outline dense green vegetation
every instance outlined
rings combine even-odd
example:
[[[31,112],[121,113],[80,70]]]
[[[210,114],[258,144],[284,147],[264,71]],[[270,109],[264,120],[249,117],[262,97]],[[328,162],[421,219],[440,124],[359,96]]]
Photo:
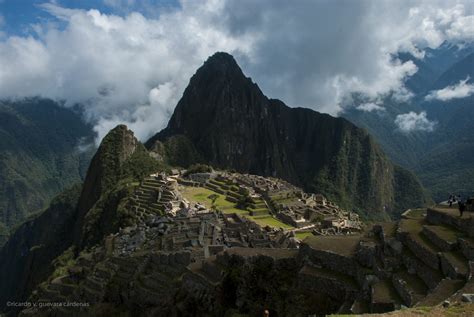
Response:
[[[83,122],[78,112],[62,107],[52,101],[34,98],[21,101],[0,101],[0,246],[2,242],[2,238],[14,225],[22,222],[30,214],[40,210],[46,206],[52,197],[74,183],[83,179],[91,156],[94,149],[93,142],[94,135],[91,127]]]
[[[200,164],[194,164],[190,166],[189,166],[183,176],[187,176],[191,174],[198,173],[207,173],[212,172],[212,167],[208,166],[210,165]]]

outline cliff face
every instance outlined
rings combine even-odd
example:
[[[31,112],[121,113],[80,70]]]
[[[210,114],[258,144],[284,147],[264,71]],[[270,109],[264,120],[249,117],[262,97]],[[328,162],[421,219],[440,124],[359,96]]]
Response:
[[[74,225],[76,206],[82,186],[77,185],[53,199],[49,208],[39,215],[27,221],[19,227],[0,251],[0,278],[1,282],[0,293],[0,311],[5,310],[7,301],[18,301],[25,300],[33,288],[40,282],[47,278],[53,271],[51,261],[61,254],[64,250],[71,246],[72,240],[71,231]]]
[[[383,218],[390,214],[399,212],[396,206],[394,189],[398,182],[393,166],[367,132],[357,127],[345,119],[336,118],[307,109],[289,107],[279,100],[269,99],[263,94],[257,85],[244,75],[232,56],[225,53],[216,53],[201,67],[191,79],[166,128],[148,141],[146,145],[150,148],[156,145],[156,141],[166,143],[180,141],[185,145],[186,153],[197,152],[196,159],[220,168],[230,168],[238,171],[270,176],[277,176],[303,187],[309,191],[320,192],[336,200],[345,207],[358,209],[361,213],[368,212],[377,218]],[[409,202],[418,205],[423,203],[423,197],[416,197],[415,201]],[[421,185],[411,176],[419,188],[421,193]]]

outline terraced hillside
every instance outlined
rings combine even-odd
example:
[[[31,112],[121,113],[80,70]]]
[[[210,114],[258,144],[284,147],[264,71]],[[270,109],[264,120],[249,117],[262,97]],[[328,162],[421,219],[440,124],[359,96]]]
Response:
[[[176,316],[192,314],[197,316],[262,315],[264,310],[269,310],[271,315],[290,316],[306,316],[314,314],[384,312],[407,306],[416,308],[448,302],[457,303],[474,292],[472,274],[474,219],[468,212],[461,219],[455,210],[443,206],[407,212],[399,223],[381,223],[368,228],[362,226],[356,214],[341,209],[321,195],[307,193],[280,179],[208,169],[204,173],[171,170],[165,171],[124,126],[119,126],[107,136],[92,162],[76,208],[71,205],[70,218],[54,222],[55,226],[46,238],[41,236],[12,242],[1,260],[8,258],[7,275],[14,293],[2,295],[42,304],[19,311],[10,309],[9,313],[25,316],[50,315],[64,316],[77,315],[135,315]],[[24,229],[45,228],[51,224],[50,219],[64,217],[59,207],[24,225]],[[80,233],[82,238],[76,242],[66,240],[58,247],[54,242],[61,241],[57,232],[67,232],[70,240],[72,231]],[[16,278],[28,269],[32,281],[27,287],[15,287]],[[285,228],[270,225],[271,220],[291,225]],[[31,263],[38,266],[31,272]],[[12,263],[19,269],[11,270]]]
[[[62,302],[75,301],[88,304],[87,307],[54,307],[32,308],[22,311],[21,316],[32,316],[42,312],[66,315],[81,312],[91,314],[125,314],[133,309],[136,313],[150,315],[183,314],[192,310],[198,315],[224,315],[238,312],[244,316],[259,315],[266,309],[275,314],[301,316],[317,313],[381,313],[399,309],[404,306],[422,309],[427,306],[437,306],[448,300],[451,304],[462,302],[463,294],[474,293],[472,274],[474,255],[474,219],[469,213],[459,218],[455,209],[442,206],[406,212],[399,223],[380,223],[359,234],[318,236],[310,235],[293,245],[289,236],[279,229],[265,230],[254,221],[250,212],[268,206],[265,199],[252,201],[248,210],[236,212],[235,204],[245,195],[237,184],[220,178],[205,181],[204,187],[191,180],[153,175],[144,179],[136,188],[128,208],[137,215],[137,223],[105,238],[102,244],[82,253],[60,269],[34,291],[30,300],[37,302]],[[271,207],[267,207],[266,212],[272,214]]]

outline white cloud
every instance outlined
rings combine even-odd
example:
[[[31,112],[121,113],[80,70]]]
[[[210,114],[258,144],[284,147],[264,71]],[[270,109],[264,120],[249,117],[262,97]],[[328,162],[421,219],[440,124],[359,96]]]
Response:
[[[434,130],[436,123],[435,121],[430,121],[427,117],[426,111],[419,112],[421,113],[411,112],[407,113],[398,115],[395,120],[395,123],[400,131],[404,132],[421,131],[426,131],[430,132]]]
[[[58,18],[68,21],[65,30],[59,30],[49,24],[38,31],[39,40],[32,37],[10,37],[0,44],[0,97],[19,97],[37,95],[66,101],[68,106],[78,103],[84,104],[87,118],[97,123],[95,127],[99,135],[99,141],[116,123],[125,123],[134,128],[137,136],[143,140],[163,128],[191,76],[207,57],[217,51],[226,51],[236,54],[248,54],[253,40],[251,34],[232,36],[214,27],[209,21],[215,14],[215,6],[185,5],[182,10],[162,15],[159,20],[147,19],[139,13],[133,13],[123,18],[118,16],[101,14],[97,9],[88,11],[66,9],[50,4],[42,6]]]
[[[79,10],[61,7],[53,3],[42,4],[42,8],[63,22],[38,24],[33,27],[37,36],[11,37],[0,38],[0,98],[37,95],[66,101],[67,107],[76,103],[84,104],[88,119],[95,123],[100,138],[117,123],[125,123],[135,130],[138,137],[143,140],[164,127],[191,76],[207,57],[217,51],[226,51],[234,55],[246,73],[256,81],[267,95],[281,99],[292,106],[302,106],[337,115],[343,108],[343,101],[356,91],[372,102],[388,94],[398,99],[407,99],[412,95],[404,86],[404,80],[418,70],[412,61],[402,63],[391,56],[400,50],[411,51],[421,58],[424,53],[417,48],[421,43],[434,47],[446,39],[457,40],[472,40],[472,6],[453,5],[444,1],[415,1],[408,4],[395,1],[349,1],[343,5],[336,1],[316,1],[302,0],[295,4],[287,1],[209,0],[204,1],[182,0],[176,8],[167,8],[154,18],[147,18],[136,12],[128,13],[123,16],[101,14],[98,10]],[[137,7],[137,1],[125,0],[104,0],[108,5],[122,8]],[[145,1],[149,7],[153,1]]]
[[[474,84],[467,83],[471,77],[467,77],[465,80],[461,80],[457,85],[451,85],[439,90],[432,91],[424,98],[427,100],[435,100],[447,101],[452,99],[456,99],[465,98],[470,96],[474,94]]]
[[[375,103],[369,102],[370,103],[366,103],[358,105],[356,108],[357,109],[361,111],[367,112],[380,111],[385,111],[385,108]]]

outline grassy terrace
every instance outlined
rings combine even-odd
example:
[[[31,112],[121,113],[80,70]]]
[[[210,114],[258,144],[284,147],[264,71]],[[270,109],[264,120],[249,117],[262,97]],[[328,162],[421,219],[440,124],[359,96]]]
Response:
[[[451,207],[444,205],[436,205],[436,206],[429,208],[435,210],[436,210],[451,216],[454,217],[459,218],[461,219],[457,204],[457,203]],[[466,219],[471,218],[474,214],[471,212],[464,212],[462,219]]]
[[[295,237],[301,240],[303,240],[308,237],[314,235],[310,232],[296,232],[295,235]]]
[[[255,216],[251,216],[248,210],[239,209],[235,207],[235,203],[225,200],[226,196],[215,192],[209,189],[201,187],[192,187],[184,186],[182,192],[183,196],[190,202],[195,202],[200,203],[210,209],[212,205],[212,200],[208,197],[211,195],[217,195],[218,197],[215,202],[216,208],[224,213],[235,213],[243,216],[253,221],[261,226],[268,226],[287,229],[293,229],[293,227],[284,223],[270,215],[270,214],[267,208],[265,214],[262,208],[257,209],[262,213]]]
[[[358,244],[362,237],[359,235],[353,235],[351,236],[308,236],[304,241],[312,248],[318,250],[323,250],[328,251],[349,257],[353,255],[356,251]]]
[[[423,234],[422,230],[424,222],[423,220],[403,219],[400,223],[401,230],[410,234],[412,238],[431,252],[435,254],[441,251],[438,247],[434,244]],[[461,253],[457,251],[453,251],[449,252],[442,252],[448,262],[467,274],[468,270],[468,266],[467,261]],[[441,234],[445,235],[448,238],[453,239],[457,233],[452,231],[449,227],[435,226],[440,228]]]
[[[433,232],[439,237],[448,242],[453,243],[457,241],[457,238],[462,236],[462,234],[458,231],[453,228],[446,225],[427,225],[426,228]]]
[[[410,234],[412,238],[422,245],[432,253],[436,253],[441,250],[429,240],[422,232],[422,227],[424,223],[424,220],[406,219],[401,219],[399,226],[402,232],[406,232]]]

